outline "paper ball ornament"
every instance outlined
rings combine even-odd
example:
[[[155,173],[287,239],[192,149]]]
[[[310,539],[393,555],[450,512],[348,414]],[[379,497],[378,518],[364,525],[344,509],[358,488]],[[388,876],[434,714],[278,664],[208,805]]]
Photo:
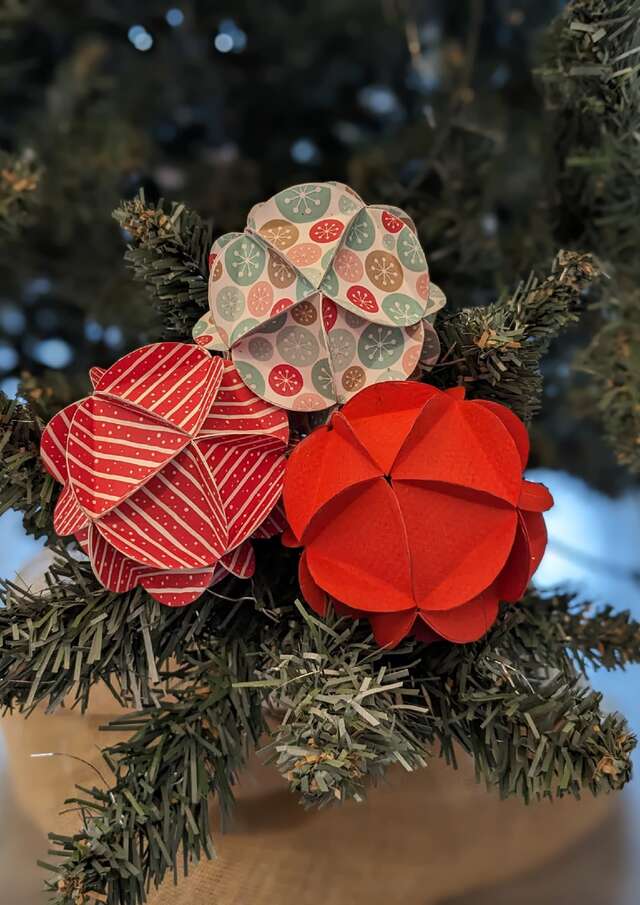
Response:
[[[437,358],[437,335],[427,320],[445,303],[443,294],[430,283],[426,259],[410,219],[401,209],[366,204],[347,186],[334,182],[293,186],[252,209],[245,232],[225,234],[215,242],[210,253],[209,312],[194,327],[195,342],[208,349],[230,350],[235,364],[244,381],[258,396],[291,410],[318,410],[342,403],[369,384],[408,378],[420,359],[426,331],[429,335],[431,362]]]
[[[192,345],[166,342],[145,346],[123,357],[107,370],[91,369],[94,394],[56,413],[43,433],[40,452],[47,471],[64,486],[54,512],[54,528],[59,535],[74,534],[90,559],[97,578],[109,590],[121,593],[141,584],[157,601],[170,606],[187,605],[227,573],[248,578],[254,571],[254,553],[249,539],[257,530],[262,537],[278,531],[277,516],[270,516],[281,494],[288,433],[286,414],[255,396],[240,379],[232,364]]]
[[[518,601],[545,552],[546,534],[542,512],[553,504],[546,487],[522,479],[529,452],[528,431],[509,409],[489,401],[465,401],[463,389],[441,391],[418,382],[381,384],[364,390],[297,446],[287,464],[283,495],[285,511],[291,531],[288,543],[303,545],[299,574],[301,590],[309,605],[322,614],[330,598],[340,611],[369,618],[378,643],[393,646],[411,631],[426,640],[441,637],[460,644],[481,638],[497,617],[499,601]]]

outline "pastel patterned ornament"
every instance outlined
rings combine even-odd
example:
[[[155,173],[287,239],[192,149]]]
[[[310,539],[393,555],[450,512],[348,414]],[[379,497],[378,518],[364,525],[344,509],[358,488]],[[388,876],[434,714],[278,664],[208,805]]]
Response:
[[[297,446],[287,462],[283,498],[289,528],[282,541],[304,547],[299,568],[300,589],[308,604],[322,615],[331,600],[340,613],[369,618],[378,643],[393,646],[410,632],[427,641],[440,637],[463,644],[480,638],[497,619],[499,601],[519,601],[547,546],[543,512],[554,503],[546,487],[523,479],[530,448],[526,428],[508,408],[488,401],[466,401],[462,389],[443,391],[412,381],[368,387]]]
[[[366,204],[350,189],[339,183],[295,185],[252,209],[245,232],[224,235],[215,242],[210,253],[209,312],[194,327],[195,342],[208,349],[230,350],[239,373],[256,395],[291,410],[323,409],[345,401],[368,384],[407,378],[419,363],[427,334],[428,364],[437,359],[438,341],[430,321],[445,302],[443,294],[430,283],[427,263],[412,222],[401,209]]]
[[[227,574],[249,578],[255,566],[251,535],[265,537],[282,531],[282,517],[275,508],[281,495],[289,421],[284,412],[256,397],[242,381],[232,363],[193,345],[166,342],[145,346],[120,358],[109,370],[91,369],[94,394],[61,410],[49,423],[41,440],[41,455],[47,471],[64,486],[54,512],[54,527],[59,535],[74,534],[90,559],[97,578],[107,589],[121,593],[140,584],[159,602],[171,606],[187,605]]]

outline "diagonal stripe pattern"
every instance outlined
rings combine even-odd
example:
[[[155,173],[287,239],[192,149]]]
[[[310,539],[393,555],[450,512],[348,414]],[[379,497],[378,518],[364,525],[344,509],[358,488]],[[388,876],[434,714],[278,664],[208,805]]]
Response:
[[[94,394],[65,408],[52,419],[42,435],[41,454],[45,469],[64,486],[55,508],[54,525],[60,535],[74,534],[91,560],[97,579],[108,589],[119,594],[140,585],[155,599],[169,606],[187,605],[227,574],[248,579],[255,569],[255,557],[249,537],[276,534],[283,517],[276,517],[257,535],[281,496],[289,424],[285,413],[257,397],[240,379],[234,365],[195,346],[179,343],[156,343],[127,354],[108,369],[91,369]]]

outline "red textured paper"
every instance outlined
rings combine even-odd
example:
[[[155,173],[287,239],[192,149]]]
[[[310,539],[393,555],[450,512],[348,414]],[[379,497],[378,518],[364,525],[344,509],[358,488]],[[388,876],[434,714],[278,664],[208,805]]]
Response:
[[[282,411],[258,398],[245,386],[231,363],[189,344],[159,343],[130,352],[108,369],[92,368],[90,374],[95,394],[65,408],[52,419],[42,436],[41,453],[46,469],[64,486],[54,513],[54,527],[60,535],[74,534],[91,560],[96,576],[110,591],[123,592],[141,584],[158,601],[175,607],[189,603],[226,574],[249,578],[256,566],[250,536],[270,537],[284,526],[283,515],[274,510],[281,494],[288,432],[288,419]]]
[[[461,389],[444,392],[418,383],[388,383],[365,389],[295,449],[287,464],[283,498],[290,529],[283,540],[304,546],[299,573],[301,592],[311,607],[322,614],[329,599],[344,612],[369,616],[378,643],[393,646],[410,632],[427,641],[439,636],[461,644],[480,638],[496,620],[500,600],[518,601],[545,553],[546,533],[542,512],[553,504],[547,489],[522,478],[530,447],[525,426],[512,412],[497,403],[465,400]]]

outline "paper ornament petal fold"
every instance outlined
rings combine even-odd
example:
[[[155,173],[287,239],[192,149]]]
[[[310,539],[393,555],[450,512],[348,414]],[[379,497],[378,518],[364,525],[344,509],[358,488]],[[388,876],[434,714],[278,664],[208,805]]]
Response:
[[[382,476],[382,472],[372,461],[368,454],[357,441],[340,429],[321,427],[295,448],[290,457],[294,464],[287,471],[283,494],[289,522],[294,533],[302,538],[312,516],[334,497],[346,489]],[[337,423],[345,423],[339,419]]]
[[[432,318],[445,301],[443,294],[431,286],[426,259],[410,219],[401,210],[380,205],[369,206],[341,183],[307,183],[288,188],[251,210],[244,234],[231,233],[218,238],[210,251],[209,312],[196,323],[193,332],[195,342],[206,349],[229,350],[244,382],[258,395],[286,409],[298,411],[320,410],[346,401],[368,384],[406,379],[417,367],[423,348],[426,318]]]
[[[223,374],[222,359],[212,357],[203,349],[181,343],[163,342],[144,347],[126,355],[105,372],[95,388],[97,394],[109,397],[154,417],[191,436],[197,433],[213,402]]]
[[[409,610],[398,613],[377,613],[370,616],[370,623],[376,641],[380,647],[392,648],[398,645],[411,631],[416,620],[416,611]]]
[[[187,448],[174,458],[157,474],[115,508],[106,513],[96,524],[99,531],[116,549],[144,565],[158,569],[194,569],[212,565],[227,551],[228,535],[226,514],[219,492],[213,483],[206,484],[206,470],[202,468],[201,459],[196,450]]]
[[[91,518],[100,517],[118,505],[161,469],[180,451],[189,444],[189,436],[130,407],[111,399],[94,394],[77,405],[69,431],[66,454],[70,481],[80,504]]]
[[[516,601],[521,597],[544,552],[547,537],[542,511],[553,503],[547,489],[524,480],[523,471],[528,455],[528,439],[519,419],[501,406],[465,400],[464,386],[442,391],[420,384],[388,383],[364,389],[325,425],[300,442],[287,462],[283,500],[289,526],[281,537],[284,546],[303,546],[298,578],[303,596],[322,615],[329,601],[338,613],[353,618],[368,618],[378,644],[392,647],[410,632],[428,643],[440,637],[455,643],[470,643],[486,633],[497,617],[499,600]]]
[[[477,640],[487,633],[497,618],[498,612],[498,596],[491,588],[461,606],[447,610],[429,611],[421,610],[420,614],[423,620],[439,635],[447,640],[457,643],[469,643]]]
[[[541,512],[546,511],[553,506],[553,498],[544,484],[524,480],[522,484],[520,495],[518,501],[518,505],[521,509],[533,512]]]
[[[170,606],[184,606],[197,598],[214,582],[231,573],[245,579],[253,573],[256,560],[248,538],[260,528],[278,502],[281,493],[288,434],[287,415],[252,394],[231,363],[212,356],[203,349],[179,343],[158,343],[130,352],[108,369],[93,368],[90,374],[96,392],[55,416],[42,434],[42,456],[45,467],[64,485],[54,516],[54,526],[61,535],[73,533],[92,562],[96,576],[109,589],[119,593],[142,585],[157,601]],[[262,536],[270,536],[285,527],[282,513],[265,525]]]
[[[354,486],[344,491],[323,507],[321,516],[314,520],[313,532],[306,546],[307,563],[313,579],[331,596],[354,608],[373,612],[410,609],[415,606],[412,592],[411,569],[403,519],[397,500],[389,484],[382,478],[377,478],[368,483]]]
[[[54,415],[45,428],[41,438],[40,453],[44,467],[50,475],[60,483],[65,483],[68,478],[67,449],[67,441],[72,421],[75,414],[82,401],[75,402],[64,408]]]
[[[517,503],[522,479],[522,467],[519,453],[513,439],[501,420],[489,411],[446,393],[441,393],[431,399],[415,422],[396,458],[391,473],[396,481],[416,480],[448,483],[490,495],[511,504]],[[422,452],[426,446],[429,451],[428,457]]]
[[[63,490],[58,499],[55,507],[54,514],[53,527],[57,534],[64,536],[71,534],[75,534],[88,525],[88,518],[79,505],[75,495],[70,485],[66,485]]]

